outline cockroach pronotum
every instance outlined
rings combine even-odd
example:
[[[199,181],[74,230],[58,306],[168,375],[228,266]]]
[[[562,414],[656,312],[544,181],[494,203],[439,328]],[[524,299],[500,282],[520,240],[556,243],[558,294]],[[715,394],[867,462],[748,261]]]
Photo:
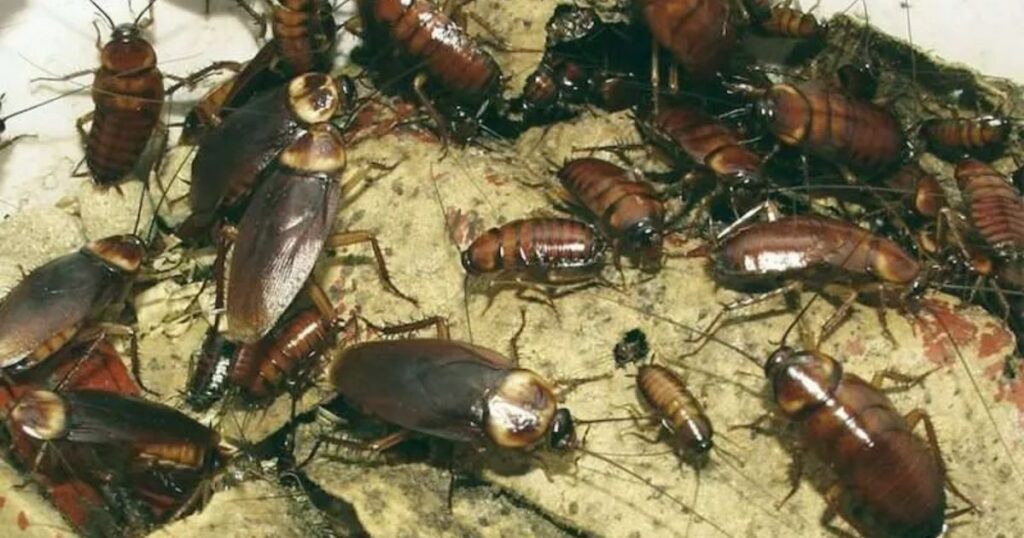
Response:
[[[971,224],[987,245],[1003,258],[1018,258],[1024,249],[1024,202],[1020,194],[1008,180],[990,166],[977,160],[968,159],[960,162],[955,170],[955,176],[966,201]]]
[[[91,339],[94,335],[107,331],[119,332],[116,328],[104,326],[100,317],[108,307],[123,301],[142,264],[146,249],[142,239],[135,235],[117,235],[90,242],[78,251],[55,259],[29,272],[0,302],[0,367],[20,371],[34,367],[74,339]]]
[[[711,75],[720,68],[736,44],[736,33],[732,18],[732,9],[728,0],[635,0],[634,4],[639,8],[656,43],[670,51],[674,59],[680,63],[689,74],[702,77]]]
[[[776,84],[765,90],[755,106],[755,112],[763,120],[771,134],[784,145],[796,147],[809,154],[860,172],[878,173],[896,165],[903,157],[906,141],[897,119],[886,110],[869,102],[853,98],[842,92],[829,90],[813,84]]]
[[[139,20],[152,6],[152,0],[131,24],[115,25],[110,17],[94,2],[90,0],[109,22],[112,32],[111,40],[101,49],[101,67],[96,71],[92,93],[95,111],[79,120],[79,129],[91,117],[91,126],[88,134],[83,133],[86,144],[86,163],[95,181],[101,185],[109,185],[119,181],[130,172],[139,160],[157,125],[164,99],[163,77],[156,64],[156,55],[152,45],[141,36]]]
[[[605,257],[605,242],[590,225],[569,219],[551,218],[534,218],[513,221],[488,230],[475,239],[461,255],[462,264],[467,274],[467,287],[470,277],[485,277],[490,284],[510,283],[528,285],[532,284],[553,288],[559,286],[587,283],[600,279]]]
[[[413,90],[436,124],[443,138],[447,140],[450,132],[457,131],[437,110],[428,94],[435,96],[471,117],[499,96],[503,76],[497,63],[485,50],[439,8],[427,0],[358,0],[360,20],[364,24],[363,37],[371,49],[378,51],[396,51],[417,67]],[[428,91],[427,84],[437,87],[435,91]]]
[[[614,246],[616,265],[621,254],[634,259],[642,269],[653,270],[660,267],[663,250],[663,240],[665,213],[664,207],[651,186],[633,173],[606,161],[594,158],[582,158],[566,162],[557,174],[562,185],[571,196],[597,219],[599,229]]]
[[[178,230],[179,235],[192,239],[207,231],[224,209],[235,207],[244,200],[268,169],[272,168],[279,153],[308,131],[310,125],[326,122],[335,114],[341,101],[341,89],[331,77],[320,73],[309,73],[294,78],[286,85],[260,95],[232,114],[202,138],[192,164],[190,199],[192,214]]]
[[[762,180],[761,157],[741,144],[739,137],[733,130],[696,108],[679,104],[663,105],[650,122],[649,129],[655,136],[653,138],[669,148],[674,153],[682,152],[695,162],[711,171],[718,177],[732,184],[756,183]]]
[[[852,289],[844,301],[821,330],[821,339],[830,334],[844,317],[859,296],[873,297],[879,305],[905,300],[922,289],[924,271],[921,263],[895,243],[857,226],[840,220],[818,216],[795,216],[771,218],[766,222],[746,223],[757,213],[772,206],[763,204],[749,212],[719,235],[719,243],[710,254],[711,270],[716,281],[733,289],[759,292],[753,296],[726,306],[716,317],[709,327],[713,329],[722,318],[732,311],[809,285],[816,288],[842,283]]]
[[[993,116],[983,116],[975,118],[957,118],[929,119],[921,124],[920,132],[930,150],[942,157],[955,160],[970,156],[987,159],[997,157],[1005,146],[1011,130],[1011,123],[1005,119]]]

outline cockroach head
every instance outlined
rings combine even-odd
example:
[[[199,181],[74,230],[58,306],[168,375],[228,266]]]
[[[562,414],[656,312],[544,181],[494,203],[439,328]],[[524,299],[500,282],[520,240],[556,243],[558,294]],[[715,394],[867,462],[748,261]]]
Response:
[[[111,33],[111,41],[123,43],[126,43],[141,39],[141,30],[136,24],[128,23],[116,25]]]
[[[772,354],[764,364],[764,373],[766,378],[771,379],[778,370],[788,364],[795,353],[794,349],[788,346],[782,346],[772,353]]]
[[[341,103],[341,90],[335,80],[326,74],[313,72],[304,74],[294,78],[289,82],[288,89],[289,103],[292,111],[299,120],[307,124],[313,124],[325,122],[331,119],[337,111]]]
[[[126,273],[136,273],[140,268],[145,256],[146,248],[142,239],[135,235],[127,234],[107,237],[90,242],[83,249],[117,269]]]
[[[54,392],[46,390],[36,390],[27,393],[21,397],[12,410],[10,418],[13,424],[27,435],[36,439],[47,441],[62,438],[66,434],[68,420],[66,403],[60,395]]]
[[[554,418],[552,421],[548,441],[549,448],[558,451],[565,451],[574,449],[577,445],[577,440],[574,420],[571,413],[567,408],[561,407],[556,410]]]
[[[508,372],[486,399],[486,408],[484,418],[484,428],[489,438],[498,446],[505,448],[520,449],[532,447],[544,438],[551,430],[557,407],[557,399],[550,385],[538,375],[530,370],[514,369]]]

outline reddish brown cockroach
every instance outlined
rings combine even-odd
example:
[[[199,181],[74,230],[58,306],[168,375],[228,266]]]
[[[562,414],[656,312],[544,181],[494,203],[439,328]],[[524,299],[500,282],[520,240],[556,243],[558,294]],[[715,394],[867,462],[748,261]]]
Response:
[[[818,22],[814,15],[783,5],[772,6],[766,17],[758,22],[757,28],[768,36],[816,40],[823,39],[825,31],[825,26]]]
[[[641,11],[655,42],[670,51],[673,57],[692,75],[703,77],[711,75],[721,67],[736,44],[736,34],[732,18],[732,8],[728,0],[634,0],[634,5]]]
[[[920,133],[930,150],[941,157],[956,160],[971,156],[984,159],[994,158],[1003,152],[1011,130],[1011,123],[1005,119],[993,116],[983,116],[975,118],[948,118],[927,120],[921,124]]]
[[[190,190],[190,202],[193,213],[179,229],[178,234],[191,239],[197,238],[211,226],[224,209],[237,208],[276,160],[279,153],[308,131],[310,125],[322,123],[330,119],[338,109],[342,92],[331,77],[318,73],[309,73],[294,78],[290,83],[256,97],[203,137],[193,162]]]
[[[642,124],[644,129],[654,135],[652,138],[675,154],[680,152],[699,165],[703,166],[731,185],[757,183],[763,180],[761,157],[741,144],[739,137],[733,130],[695,107],[679,104],[663,105],[651,120],[650,125]]]
[[[427,96],[432,94],[455,109],[455,114],[473,119],[500,97],[502,74],[493,57],[488,53],[442,10],[427,0],[358,0],[360,18],[364,26],[363,39],[373,51],[393,51],[414,65],[416,73],[413,90],[436,124],[443,139],[448,140],[452,128]]]
[[[541,285],[550,295],[562,286],[588,284],[601,279],[601,271],[604,266],[605,242],[590,225],[569,219],[547,218],[533,218],[511,221],[501,226],[489,229],[474,240],[461,255],[462,264],[467,274],[467,288],[472,277],[485,277],[487,286],[506,283],[514,285]]]
[[[78,125],[80,129],[91,116],[92,123],[87,135],[84,131],[86,163],[95,181],[101,185],[109,185],[119,181],[130,172],[139,160],[157,125],[164,98],[163,77],[156,64],[156,55],[152,45],[141,36],[139,20],[153,5],[152,0],[131,24],[115,25],[110,17],[94,1],[89,0],[108,20],[112,31],[111,40],[101,49],[101,67],[96,71],[92,92],[95,109],[93,113],[80,119]]]
[[[973,228],[989,248],[1003,259],[1017,259],[1024,248],[1024,200],[1008,179],[983,162],[967,159],[959,163],[954,174],[967,204],[968,214]]]
[[[642,398],[655,413],[661,424],[659,439],[667,433],[670,444],[681,458],[698,466],[705,464],[713,446],[713,427],[702,406],[678,375],[668,368],[653,364],[645,364],[640,366],[637,372],[637,389]]]
[[[650,185],[633,173],[606,161],[594,158],[580,158],[565,163],[558,173],[562,186],[578,203],[597,219],[599,229],[614,246],[616,264],[620,255],[625,255],[633,259],[644,269],[654,270],[661,266],[665,213],[663,205]]]
[[[854,98],[840,91],[832,91],[813,84],[776,84],[765,90],[755,106],[755,111],[765,123],[768,129],[782,144],[799,148],[806,153],[861,172],[877,173],[894,166],[903,158],[906,141],[898,122],[890,112],[869,102]]]

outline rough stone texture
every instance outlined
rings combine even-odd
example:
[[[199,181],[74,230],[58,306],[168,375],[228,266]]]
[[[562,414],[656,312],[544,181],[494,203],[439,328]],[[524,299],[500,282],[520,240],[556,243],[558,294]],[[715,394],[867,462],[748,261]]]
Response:
[[[15,536],[28,538],[41,537],[56,538],[74,536],[74,532],[57,511],[45,500],[31,483],[27,484],[24,477],[5,462],[0,462],[0,515],[0,528],[5,536]]]

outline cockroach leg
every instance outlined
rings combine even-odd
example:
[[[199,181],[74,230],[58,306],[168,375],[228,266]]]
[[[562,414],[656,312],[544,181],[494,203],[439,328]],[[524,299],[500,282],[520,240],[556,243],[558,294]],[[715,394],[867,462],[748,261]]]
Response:
[[[52,77],[38,77],[29,80],[33,83],[38,82],[64,82],[86,75],[93,74],[95,71],[91,69],[84,69],[60,76]]]
[[[713,334],[727,322],[732,312],[744,309],[775,297],[784,295],[791,292],[798,292],[803,289],[804,283],[800,281],[794,280],[778,288],[769,291],[748,296],[724,305],[721,311],[717,314],[708,327],[692,336],[687,337],[687,341],[699,343],[696,348],[683,355],[688,356],[698,353],[710,341]]]
[[[261,38],[266,35],[267,27],[267,17],[257,11],[246,0],[235,0],[236,5],[240,8],[253,19],[253,23],[258,27],[258,36]]]
[[[369,242],[373,251],[379,278],[388,290],[399,297],[404,299],[415,306],[418,306],[418,301],[399,290],[391,280],[382,251],[375,235],[369,231],[362,230],[360,231],[352,231],[334,234],[325,240],[325,245],[329,248],[335,249],[354,244]]]
[[[968,505],[967,512],[974,512],[979,511],[975,503],[963,494],[955,485],[949,477],[945,462],[934,426],[928,413],[922,409],[916,408],[905,415],[904,417],[907,422],[908,429],[912,432],[920,422],[924,425],[925,431],[929,446],[947,488],[956,496]]]
[[[165,93],[169,95],[174,93],[179,89],[186,86],[192,90],[198,82],[218,71],[227,70],[237,73],[242,70],[243,64],[233,61],[217,61],[201,69],[184,77],[167,74],[163,75],[179,82],[168,87]]]
[[[401,324],[386,326],[378,326],[360,316],[359,319],[371,329],[382,335],[389,336],[413,332],[421,329],[433,326],[436,332],[437,338],[444,340],[450,340],[450,332],[446,318],[442,316],[431,316],[423,319]]]
[[[787,474],[790,484],[790,489],[786,495],[779,501],[775,505],[776,510],[781,509],[792,497],[799,489],[804,469],[803,450],[797,449],[793,451]]]
[[[76,120],[76,129],[83,141],[88,139],[88,134],[84,127],[86,123],[92,122],[94,115],[94,111],[90,111]]]
[[[420,73],[415,78],[413,84],[413,90],[418,99],[432,120],[438,128],[439,136],[444,147],[447,148],[447,144],[450,137],[447,122],[433,104],[426,94],[424,88],[429,79],[425,73]]]
[[[511,354],[512,364],[518,366],[520,363],[519,344],[519,340],[525,330],[527,322],[526,315],[526,308],[520,308],[520,325],[509,341]]]
[[[853,305],[857,300],[859,295],[856,290],[850,290],[839,306],[826,321],[819,332],[814,344],[813,349],[820,349],[821,345],[838,327],[849,315]],[[895,344],[894,340],[886,327],[885,331],[888,335],[887,338]]]
[[[890,369],[886,369],[875,373],[870,383],[877,388],[882,389],[882,383],[887,379],[900,385],[900,387],[906,389],[923,383],[924,380],[933,373],[942,368],[942,366],[937,366],[918,376],[913,376]]]
[[[132,374],[140,388],[147,393],[152,395],[159,396],[159,394],[145,386],[141,377],[141,367],[139,357],[139,352],[138,335],[136,331],[133,327],[122,324],[107,322],[101,322],[81,332],[75,337],[80,341],[87,341],[104,339],[108,335],[125,337],[129,339],[131,368]]]
[[[410,430],[402,429],[376,440],[371,441],[366,444],[366,447],[373,452],[383,452],[409,439],[414,433]]]
[[[2,151],[8,147],[12,145],[18,140],[25,138],[35,138],[37,135],[25,134],[15,136],[3,141],[0,141],[0,151]]]

